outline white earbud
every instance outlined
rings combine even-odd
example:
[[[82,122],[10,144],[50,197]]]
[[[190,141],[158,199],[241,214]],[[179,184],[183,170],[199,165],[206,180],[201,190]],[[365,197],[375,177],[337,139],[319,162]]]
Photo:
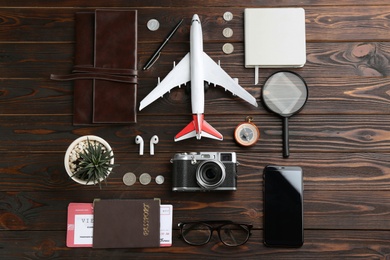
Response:
[[[154,144],[157,144],[159,141],[159,139],[157,135],[155,135],[151,138],[150,143],[150,154],[153,155],[154,155]]]
[[[139,152],[140,155],[143,155],[144,151],[144,142],[142,137],[138,135],[135,138],[135,143],[140,145]]]

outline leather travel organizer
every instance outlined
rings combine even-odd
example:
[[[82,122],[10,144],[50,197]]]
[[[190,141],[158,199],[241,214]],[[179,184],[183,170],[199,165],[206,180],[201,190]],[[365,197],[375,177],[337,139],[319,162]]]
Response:
[[[72,74],[68,75],[50,75],[53,80],[75,80],[74,89],[74,110],[73,125],[84,125],[106,123],[136,123],[137,85],[138,81],[137,74],[137,10],[98,10],[94,12],[76,12],[76,33],[75,62]]]

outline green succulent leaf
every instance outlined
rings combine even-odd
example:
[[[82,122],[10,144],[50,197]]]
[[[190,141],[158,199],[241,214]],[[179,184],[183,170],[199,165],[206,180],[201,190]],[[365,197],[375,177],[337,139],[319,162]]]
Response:
[[[111,170],[118,165],[109,163],[113,157],[114,158],[112,150],[108,151],[102,144],[98,142],[94,143],[90,142],[89,138],[87,138],[87,146],[79,155],[80,157],[76,171],[72,176],[86,181],[87,184],[91,182],[95,184],[98,183],[101,189],[101,180],[102,178],[106,184],[106,178]]]

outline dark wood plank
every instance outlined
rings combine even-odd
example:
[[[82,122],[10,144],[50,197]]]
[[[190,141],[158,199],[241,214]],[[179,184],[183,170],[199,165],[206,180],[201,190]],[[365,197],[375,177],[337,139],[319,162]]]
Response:
[[[233,133],[236,125],[244,120],[243,115],[231,115],[225,113],[206,116],[209,122],[225,136],[224,142],[204,139],[199,141],[195,139],[190,139],[180,143],[174,143],[173,138],[191,119],[191,115],[174,115],[163,117],[139,117],[139,123],[131,126],[107,126],[75,127],[71,126],[72,118],[68,116],[47,115],[43,116],[1,116],[2,126],[0,130],[1,151],[27,152],[42,151],[65,151],[68,145],[80,135],[93,134],[106,138],[111,144],[114,150],[122,152],[134,152],[138,149],[134,142],[135,135],[140,134],[146,138],[157,134],[161,140],[156,149],[161,152],[182,150],[185,144],[185,151],[230,150],[242,149],[234,142]],[[390,115],[372,115],[308,115],[300,114],[290,118],[290,140],[291,158],[295,158],[294,153],[309,152],[388,152],[390,148],[390,141],[387,134],[390,126]],[[260,118],[251,113],[254,117],[255,122],[260,128],[262,138],[256,146],[247,148],[247,151],[265,153],[281,151],[282,120],[277,116],[270,114],[264,115]]]
[[[105,258],[107,255],[117,259],[123,259],[127,258],[136,259],[170,259],[174,258],[181,259],[213,259],[221,257],[228,259],[273,259],[277,258],[290,259],[309,259],[313,258],[318,259],[335,259],[358,258],[386,259],[390,252],[388,236],[388,232],[380,231],[373,231],[369,233],[358,231],[349,231],[337,232],[324,230],[314,231],[311,230],[305,231],[305,236],[306,242],[302,248],[298,249],[268,248],[262,244],[262,232],[259,230],[254,230],[248,242],[243,246],[235,248],[231,248],[224,246],[218,242],[218,238],[214,237],[207,245],[199,247],[195,247],[187,245],[175,236],[174,241],[174,246],[170,248],[142,249],[122,249],[112,250],[81,248],[66,248],[64,239],[65,231],[53,231],[49,232],[41,231],[15,232],[0,232],[0,247],[8,250],[2,250],[2,254],[4,258],[13,259],[24,258],[31,259],[54,258],[65,258],[90,259]],[[33,250],[30,244],[34,245]]]
[[[387,61],[390,56],[390,43],[385,42],[361,43],[307,43],[307,63],[302,69],[290,69],[299,73],[305,78],[339,78],[363,76],[368,77],[378,77],[390,75],[390,67]],[[67,43],[55,44],[39,43],[0,43],[0,47],[3,51],[2,62],[2,72],[9,78],[38,78],[47,79],[52,74],[69,74],[73,65],[73,44]],[[233,55],[225,55],[222,51],[222,43],[205,43],[204,50],[216,61],[220,60],[223,68],[232,76],[253,84],[254,80],[254,70],[244,68],[244,47],[242,43],[234,43],[235,51]],[[188,43],[172,43],[167,45],[156,64],[147,72],[140,71],[140,79],[163,77],[171,70],[174,61],[179,62],[189,50]],[[139,69],[143,66],[158,46],[159,45],[141,45],[138,60]],[[263,78],[278,70],[274,69],[264,69],[259,72]]]
[[[0,87],[0,98],[2,105],[0,108],[0,114],[10,114],[14,115],[19,114],[44,114],[48,112],[55,114],[72,114],[73,100],[73,82],[63,82],[53,81],[48,78],[46,79],[2,79]]]
[[[388,79],[381,77],[325,78],[314,78],[310,77],[305,79],[309,87],[309,99],[302,113],[307,114],[377,114],[389,114],[388,97],[387,91],[389,84]],[[60,114],[72,115],[73,83],[53,81],[48,79],[3,79],[0,89],[0,96],[2,104],[0,108],[0,113],[9,115],[24,114],[33,114],[40,115],[48,113],[62,115]],[[269,113],[261,107],[257,109],[249,107],[242,100],[231,97],[230,93],[226,93],[219,87],[211,88],[206,94],[207,115],[215,111],[223,113],[227,104],[234,113],[245,114],[249,108],[255,114],[263,115]],[[174,89],[171,93],[158,100],[149,108],[145,108],[139,115],[166,115],[172,113],[174,105],[175,113],[190,113],[189,97],[183,89]],[[142,100],[151,90],[157,84],[156,79],[150,78],[141,79],[138,91],[138,101]],[[240,78],[240,83],[260,102],[261,85],[257,86],[252,85],[253,77]],[[213,102],[219,99],[223,99],[220,103]]]
[[[236,148],[239,164],[238,168],[238,188],[256,192],[262,187],[262,171],[267,164],[280,165],[290,165],[301,166],[304,171],[305,190],[310,191],[365,191],[363,192],[390,190],[390,184],[390,153],[291,153],[292,158],[287,161],[282,158],[280,153],[254,153],[249,149],[242,149]],[[61,152],[31,153],[22,152],[12,153],[4,153],[0,160],[0,173],[2,177],[0,181],[0,191],[41,191],[74,190],[99,191],[99,186],[80,186],[69,179],[63,165],[65,150]],[[103,192],[107,190],[111,191],[118,190],[140,192],[149,190],[139,183],[131,187],[124,186],[122,182],[123,175],[128,172],[133,172],[138,176],[145,172],[150,173],[153,178],[160,174],[165,177],[164,185],[151,185],[156,193],[164,193],[171,190],[171,165],[170,160],[176,152],[185,151],[180,149],[169,152],[161,152],[159,146],[156,147],[156,153],[153,157],[147,154],[139,156],[137,152],[137,148],[134,144],[128,151],[115,153],[116,163],[121,165],[116,167],[107,182],[107,186],[103,186]]]
[[[162,6],[155,8],[135,6],[139,13],[138,22],[139,42],[162,42],[170,31],[181,18],[185,18],[183,25],[170,42],[181,41],[188,41],[189,29],[192,17],[195,12],[200,15],[203,26],[203,36],[205,41],[218,41],[243,42],[244,36],[243,28],[244,24],[243,12],[245,8],[265,6],[254,6],[249,4],[242,7],[214,7],[210,9],[204,5],[200,5],[195,11],[193,7],[185,7],[171,8]],[[387,33],[390,28],[390,23],[386,17],[390,14],[390,5],[373,6],[364,6],[354,5],[347,8],[340,8],[336,6],[308,6],[301,5],[306,11],[306,37],[309,42],[323,41],[327,42],[352,41],[388,41]],[[5,22],[4,29],[0,31],[0,38],[4,41],[44,41],[54,42],[59,41],[74,41],[74,14],[79,11],[93,11],[98,7],[94,5],[89,8],[29,8],[0,8],[0,14]],[[159,19],[161,26],[158,31],[152,32],[146,29],[146,24],[150,18]],[[226,27],[230,27],[234,33],[232,37],[227,40],[222,34],[222,30]],[[234,20],[227,22],[223,19],[223,14],[227,11],[232,12]],[[359,27],[354,27],[358,21]],[[112,5],[111,9],[118,6]]]
[[[307,62],[303,68],[295,69],[290,68],[289,70],[295,71],[302,75],[305,79],[310,78],[340,78],[364,76],[365,77],[379,77],[389,75],[389,65],[387,61],[389,56],[390,48],[389,42],[372,42],[368,43],[360,42],[344,42],[340,43],[324,42],[309,42],[307,45]],[[243,66],[244,62],[244,45],[241,43],[233,43],[235,49],[233,54],[227,55],[222,52],[223,43],[206,43],[203,50],[208,54],[216,61],[220,60],[222,68],[228,72],[233,77],[237,77],[240,81],[247,79],[251,85],[254,81],[254,69],[247,69]],[[173,61],[179,62],[184,55],[188,52],[189,47],[182,44],[172,44],[167,45],[156,64],[148,71],[141,74],[141,77],[158,76],[164,77],[172,68]],[[267,77],[272,73],[282,69],[260,69],[260,76]],[[143,57],[141,53],[139,57],[139,63],[143,64],[150,56]],[[151,53],[156,48],[152,48]]]
[[[261,184],[256,190],[248,189],[245,184],[239,183],[239,189],[234,192],[217,192],[218,196],[210,196],[210,193],[204,192],[194,193],[162,192],[169,189],[168,185],[159,187],[155,184],[150,184],[145,187],[139,187],[135,191],[130,187],[126,187],[121,191],[110,191],[106,189],[101,191],[89,192],[91,190],[79,185],[77,190],[69,191],[57,191],[55,196],[51,196],[46,192],[1,192],[0,196],[2,203],[0,210],[1,217],[0,230],[65,230],[66,225],[67,207],[70,202],[81,202],[92,203],[95,198],[106,199],[136,199],[158,197],[164,204],[174,204],[174,217],[173,221],[175,228],[179,222],[202,220],[219,220],[226,219],[238,222],[252,223],[256,229],[263,228],[263,219],[262,188]],[[371,191],[371,196],[367,196],[360,191],[328,191],[306,190],[304,194],[304,223],[305,229],[354,230],[390,230],[390,217],[387,213],[390,200],[389,191]]]
[[[125,0],[113,0],[109,2],[98,0],[93,3],[87,0],[65,0],[58,3],[47,0],[39,0],[35,2],[34,5],[27,1],[14,1],[10,2],[6,0],[1,0],[0,5],[7,7],[34,7],[38,6],[45,7],[110,7],[147,7],[151,8],[172,7],[172,8],[185,7],[189,7],[189,1],[165,1],[157,2],[153,0],[135,1],[129,2]],[[204,0],[200,0],[195,2],[191,2],[191,6],[196,7],[227,7],[231,8],[235,6],[248,7],[272,7],[295,6],[301,7],[302,6],[334,6],[334,5],[343,7],[358,6],[378,5],[385,6],[390,5],[382,0],[373,0],[369,2],[361,0],[343,0],[342,2],[334,0],[321,0],[317,1],[305,0],[298,3],[293,0],[281,0],[275,3],[271,3],[266,1],[260,3],[255,0],[249,0],[238,4],[235,0],[216,0],[210,1]]]
[[[308,0],[301,1],[298,3],[293,0],[281,0],[276,3],[262,2],[261,4],[255,0],[250,0],[242,3],[238,3],[233,0],[216,0],[212,1],[200,0],[192,4],[195,7],[217,7],[224,6],[228,7],[237,6],[265,6],[269,7],[290,6],[308,6],[306,5],[321,6],[327,5],[332,6],[336,5],[339,6],[367,6],[368,2],[361,0],[344,0],[343,2],[332,0],[327,1],[325,0],[320,0],[313,3],[312,1]],[[68,7],[94,7],[98,6],[105,7],[103,6],[114,7],[148,7],[152,8],[161,7],[188,7],[188,1],[182,1],[156,2],[152,0],[129,2],[125,0],[113,0],[108,3],[102,0],[98,0],[93,4],[86,0],[65,0],[58,3],[54,3],[49,0],[38,0],[35,6],[50,7],[52,6],[59,7],[63,6]],[[19,6],[26,7],[30,6],[28,1],[17,1],[9,2],[5,0],[2,0],[0,5],[10,7],[15,7]],[[379,0],[372,0],[369,5],[380,5],[385,6],[389,4]]]

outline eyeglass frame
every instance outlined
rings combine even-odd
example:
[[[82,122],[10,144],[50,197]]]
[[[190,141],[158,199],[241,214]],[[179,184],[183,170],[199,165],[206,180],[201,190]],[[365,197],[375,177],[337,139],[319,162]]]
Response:
[[[216,230],[218,235],[219,240],[226,246],[233,247],[240,246],[246,243],[251,235],[251,231],[253,227],[253,224],[236,223],[232,221],[226,220],[222,220],[220,221],[216,220],[214,221],[202,221],[186,222],[182,222],[178,223],[178,226],[180,230],[180,235],[179,237],[183,239],[183,241],[190,245],[195,246],[201,246],[206,244],[209,243],[212,237],[214,230]],[[240,226],[242,226],[246,228],[248,232],[248,234],[244,242],[236,245],[231,245],[224,242],[221,237],[220,231],[223,226],[227,225],[230,224],[234,224]],[[191,243],[190,241],[186,240],[185,236],[183,234],[183,226],[187,224],[203,224],[209,228],[210,232],[209,238],[204,242],[205,243],[199,244]],[[216,227],[212,227],[211,224],[218,224],[220,223],[221,224]]]

